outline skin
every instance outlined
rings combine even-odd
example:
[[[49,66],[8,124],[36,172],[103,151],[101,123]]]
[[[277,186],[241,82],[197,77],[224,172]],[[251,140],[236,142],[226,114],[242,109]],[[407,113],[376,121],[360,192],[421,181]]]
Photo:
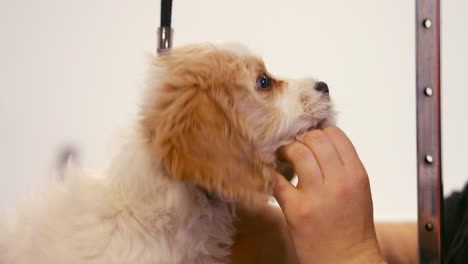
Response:
[[[232,256],[232,263],[387,263],[417,263],[417,254],[416,227],[415,223],[381,223],[374,226],[372,200],[368,176],[365,169],[348,137],[338,127],[330,127],[309,132],[305,135],[302,142],[294,142],[280,150],[283,156],[293,164],[299,180],[296,188],[280,175],[276,175],[274,185],[274,195],[282,209],[266,204],[259,208],[239,210],[238,233]],[[381,243],[382,251],[377,243]]]
[[[274,196],[278,201],[283,211],[297,254],[300,263],[384,263],[378,244],[374,226],[372,201],[368,176],[364,167],[360,160],[354,147],[346,135],[338,127],[329,127],[322,130],[314,130],[305,135],[302,142],[295,142],[282,149],[282,153],[293,165],[298,175],[299,181],[297,188],[277,174],[275,178]]]
[[[296,251],[290,235],[287,224],[281,209],[273,205],[266,203],[254,210],[242,208],[238,214],[238,220],[236,226],[238,232],[234,239],[235,241],[231,258],[231,263],[235,264],[239,263],[274,264],[295,264],[299,263],[296,255]],[[391,222],[387,223],[376,223],[375,226],[378,242],[380,246],[382,255],[387,262],[391,264],[414,264],[418,263],[417,224],[413,222]]]
[[[375,225],[378,239],[382,254],[387,262],[393,264],[414,264],[419,263],[418,246],[417,223],[413,222],[401,222],[395,223],[390,222],[386,223],[376,223]]]

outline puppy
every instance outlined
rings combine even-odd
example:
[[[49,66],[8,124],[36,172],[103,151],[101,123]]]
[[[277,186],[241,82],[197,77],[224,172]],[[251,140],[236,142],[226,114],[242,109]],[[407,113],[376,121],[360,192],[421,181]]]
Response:
[[[38,199],[31,201],[7,217],[0,234],[0,264],[109,263],[204,263],[227,263],[233,241],[235,212],[238,205],[251,205],[258,201],[263,201],[271,194],[272,170],[278,165],[276,151],[309,129],[324,127],[334,122],[334,113],[326,84],[312,79],[292,80],[275,78],[267,70],[262,60],[241,45],[229,43],[204,43],[173,49],[152,60],[146,92],[134,133],[127,140],[103,174],[93,175],[68,165],[65,182],[52,187]]]

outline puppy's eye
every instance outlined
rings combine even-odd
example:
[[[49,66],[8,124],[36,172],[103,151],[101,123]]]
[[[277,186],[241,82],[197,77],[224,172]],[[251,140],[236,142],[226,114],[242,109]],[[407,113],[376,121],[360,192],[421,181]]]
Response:
[[[266,75],[264,74],[258,78],[256,83],[257,89],[264,90],[266,90],[270,89],[270,84],[271,86],[270,78]]]

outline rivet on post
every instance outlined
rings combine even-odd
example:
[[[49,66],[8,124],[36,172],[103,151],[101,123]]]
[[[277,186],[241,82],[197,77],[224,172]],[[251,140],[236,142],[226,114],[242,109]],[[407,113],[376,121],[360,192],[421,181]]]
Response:
[[[426,223],[425,227],[428,232],[433,231],[434,227],[432,223],[428,222],[430,223]]]
[[[432,88],[428,87],[427,86],[424,90],[424,94],[429,97],[431,97],[433,95],[433,91]]]
[[[426,155],[424,159],[424,161],[428,164],[432,164],[433,162],[433,157],[430,155]]]
[[[427,29],[431,28],[432,26],[432,21],[429,19],[424,19],[423,22],[423,26]]]

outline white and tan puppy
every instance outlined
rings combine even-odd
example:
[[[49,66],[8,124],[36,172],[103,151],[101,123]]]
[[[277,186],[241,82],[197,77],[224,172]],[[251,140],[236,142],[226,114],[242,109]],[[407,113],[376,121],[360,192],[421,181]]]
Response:
[[[237,204],[248,205],[268,197],[271,191],[272,169],[277,166],[276,151],[309,129],[333,123],[334,115],[326,84],[309,79],[297,80],[277,79],[270,74],[261,60],[242,46],[235,44],[212,44],[204,43],[173,49],[152,60],[147,89],[135,130],[102,175],[90,175],[71,166],[67,167],[65,183],[56,184],[34,201],[22,206],[7,218],[0,230],[0,264],[147,263],[195,263],[206,264],[227,262],[235,231],[233,224]]]

